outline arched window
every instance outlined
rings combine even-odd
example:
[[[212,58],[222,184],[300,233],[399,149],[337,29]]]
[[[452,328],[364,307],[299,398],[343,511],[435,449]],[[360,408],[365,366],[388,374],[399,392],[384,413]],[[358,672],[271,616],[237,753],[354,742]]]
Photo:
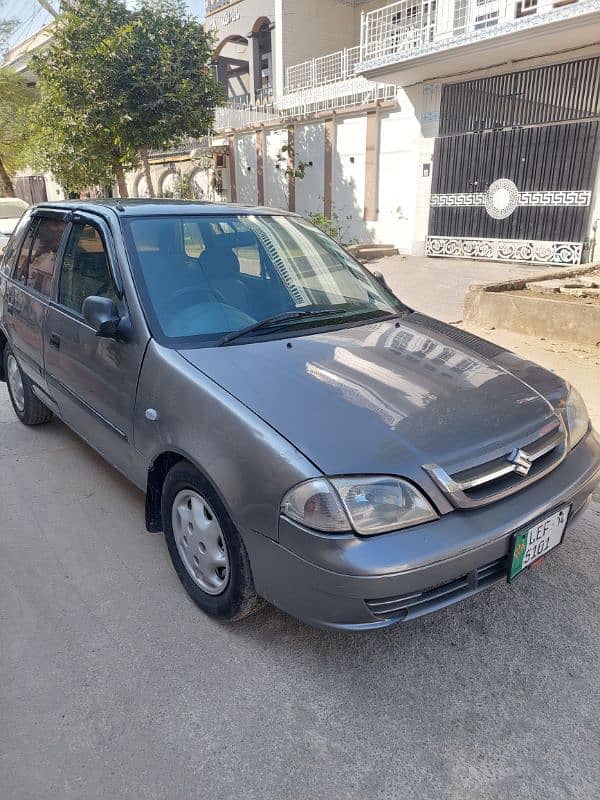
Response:
[[[228,98],[230,102],[246,103],[250,100],[251,86],[249,55],[249,43],[247,38],[239,35],[232,35],[223,40],[217,48],[213,56],[213,64],[216,69],[217,80],[226,88]]]
[[[255,22],[252,31],[252,36],[254,63],[254,89],[257,102],[270,102],[272,98],[273,75],[272,24],[268,18],[262,17]]]

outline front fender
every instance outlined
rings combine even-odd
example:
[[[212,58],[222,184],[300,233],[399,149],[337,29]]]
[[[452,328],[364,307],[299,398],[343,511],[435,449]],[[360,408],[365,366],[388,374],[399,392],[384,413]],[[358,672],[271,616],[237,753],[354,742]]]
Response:
[[[291,444],[249,409],[189,363],[178,353],[151,341],[146,353],[139,380],[134,413],[134,440],[136,448],[151,466],[163,453],[177,454],[193,463],[211,482],[238,528],[250,529],[274,539],[278,536],[279,509],[282,497],[289,488],[299,482],[322,475],[320,471]],[[157,414],[154,420],[149,419],[147,413],[150,408]]]

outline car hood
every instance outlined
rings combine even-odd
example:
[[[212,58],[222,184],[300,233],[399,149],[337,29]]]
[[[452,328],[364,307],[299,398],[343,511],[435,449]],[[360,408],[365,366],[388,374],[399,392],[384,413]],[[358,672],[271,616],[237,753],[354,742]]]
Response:
[[[476,351],[477,341],[484,347],[488,344],[472,336],[471,347],[452,338],[453,333],[468,339],[468,334],[437,322],[437,330],[411,321],[415,314],[398,321],[384,321],[332,332],[218,348],[181,350],[183,357],[244,404],[287,439],[326,474],[384,473],[411,476],[421,474],[421,464],[484,460],[485,455],[506,445],[510,447],[545,423],[554,412],[548,401],[516,376]]]

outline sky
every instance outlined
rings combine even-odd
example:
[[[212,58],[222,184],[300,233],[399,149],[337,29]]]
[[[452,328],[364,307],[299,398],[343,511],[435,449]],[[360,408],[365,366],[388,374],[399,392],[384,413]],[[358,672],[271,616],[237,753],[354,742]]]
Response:
[[[4,0],[0,8],[0,19],[9,18],[15,18],[20,21],[18,27],[11,38],[10,44],[13,45],[33,34],[50,20],[50,16],[39,4],[36,0]],[[200,17],[204,17],[204,0],[186,0],[189,9]],[[59,0],[49,0],[56,9],[59,5]]]

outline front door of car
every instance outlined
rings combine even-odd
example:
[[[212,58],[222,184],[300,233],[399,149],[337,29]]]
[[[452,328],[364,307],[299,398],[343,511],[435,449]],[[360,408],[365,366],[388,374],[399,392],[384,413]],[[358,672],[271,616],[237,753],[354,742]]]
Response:
[[[74,219],[65,247],[54,298],[48,310],[45,329],[45,363],[48,386],[59,405],[63,419],[111,463],[127,474],[131,471],[133,455],[133,410],[138,377],[147,341],[133,332],[125,341],[99,337],[85,321],[82,312],[84,300],[92,295],[113,299],[120,316],[128,316],[127,299],[123,292],[112,235],[104,221],[91,215],[77,213]]]

